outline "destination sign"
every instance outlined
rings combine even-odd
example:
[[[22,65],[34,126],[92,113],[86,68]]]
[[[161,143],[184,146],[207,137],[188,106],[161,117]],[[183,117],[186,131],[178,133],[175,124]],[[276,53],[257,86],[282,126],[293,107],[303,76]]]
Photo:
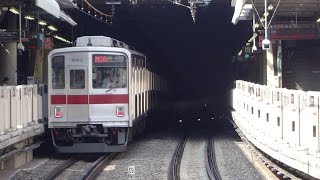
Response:
[[[94,62],[97,63],[103,63],[108,62],[108,60],[107,56],[102,56],[98,55],[100,56],[94,56]]]
[[[122,55],[93,55],[93,66],[100,66],[117,67],[125,67],[126,65],[126,57]]]
[[[293,40],[306,39],[319,39],[320,37],[319,30],[319,26],[316,24],[312,22],[298,22],[297,24],[289,22],[281,22],[273,24],[270,27],[270,35],[271,39]]]

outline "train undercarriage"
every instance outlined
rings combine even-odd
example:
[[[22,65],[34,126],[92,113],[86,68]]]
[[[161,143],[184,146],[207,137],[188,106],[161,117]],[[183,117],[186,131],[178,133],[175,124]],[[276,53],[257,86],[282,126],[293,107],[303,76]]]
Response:
[[[83,153],[104,152],[120,152],[125,150],[128,141],[128,137],[130,128],[126,127],[105,127],[101,124],[80,124],[73,128],[55,128],[51,129],[52,139],[53,142],[58,151],[64,153],[70,153],[79,152]]]
[[[105,127],[101,124],[79,124],[73,128],[51,128],[51,134],[53,143],[57,151],[61,153],[91,153],[114,152],[122,152],[126,149],[128,142],[132,141],[134,136],[143,132],[146,128],[146,117],[136,120],[133,127]]]

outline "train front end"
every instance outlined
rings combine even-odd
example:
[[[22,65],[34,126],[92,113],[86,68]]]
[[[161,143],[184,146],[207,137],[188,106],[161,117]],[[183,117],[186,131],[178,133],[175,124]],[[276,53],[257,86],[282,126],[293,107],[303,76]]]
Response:
[[[48,80],[49,98],[49,127],[51,130],[52,139],[55,146],[59,152],[68,153],[86,153],[109,152],[120,152],[125,150],[127,145],[128,139],[130,120],[129,113],[129,84],[128,77],[130,52],[122,48],[106,47],[72,47],[53,50],[49,56],[49,65],[48,70],[49,76]]]

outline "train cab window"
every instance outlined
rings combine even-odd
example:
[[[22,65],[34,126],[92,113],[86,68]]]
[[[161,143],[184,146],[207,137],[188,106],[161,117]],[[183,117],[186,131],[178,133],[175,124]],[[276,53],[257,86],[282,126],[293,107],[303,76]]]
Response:
[[[92,72],[93,72],[92,79],[93,88],[97,89],[110,88],[126,88],[127,86],[127,69],[124,67],[93,67]]]
[[[127,86],[127,64],[125,56],[119,55],[95,55],[93,56],[92,77],[92,85],[94,89],[100,89],[119,88],[126,88]]]
[[[70,89],[84,89],[85,87],[85,70],[80,69],[80,70],[78,69],[76,70],[70,70]]]
[[[53,57],[51,62],[52,74],[52,89],[64,89],[65,87],[65,61],[64,56],[55,56],[57,57]]]

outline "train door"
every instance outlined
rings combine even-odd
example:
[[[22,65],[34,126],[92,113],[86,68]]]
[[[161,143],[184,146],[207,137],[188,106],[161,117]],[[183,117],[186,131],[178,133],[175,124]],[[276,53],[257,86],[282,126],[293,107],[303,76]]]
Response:
[[[88,121],[89,108],[88,103],[88,70],[87,66],[79,65],[73,66],[75,65],[71,66],[67,66],[66,69],[68,79],[67,82],[67,88],[68,86],[67,93],[67,101],[68,117],[68,121],[77,121],[75,122],[84,121]]]

